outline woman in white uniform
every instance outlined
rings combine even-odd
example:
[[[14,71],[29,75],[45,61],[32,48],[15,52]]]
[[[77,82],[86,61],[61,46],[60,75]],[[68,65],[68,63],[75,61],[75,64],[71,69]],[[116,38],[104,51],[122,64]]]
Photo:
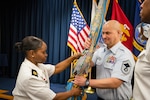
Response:
[[[32,36],[27,36],[21,41],[23,42],[18,42],[15,44],[15,48],[19,51],[20,51],[24,52],[25,56],[25,58],[21,65],[17,78],[16,85],[13,91],[14,100],[65,100],[70,97],[73,96],[77,96],[81,95],[81,90],[78,88],[74,88],[71,90],[66,92],[56,93],[50,89],[50,85],[49,78],[50,77],[54,74],[60,73],[61,72],[69,66],[71,62],[75,59],[78,59],[81,55],[82,54],[77,54],[68,58],[65,60],[55,65],[47,64],[43,64],[46,60],[47,56],[48,56],[46,52],[47,48],[47,47],[46,43],[42,40],[36,37]]]

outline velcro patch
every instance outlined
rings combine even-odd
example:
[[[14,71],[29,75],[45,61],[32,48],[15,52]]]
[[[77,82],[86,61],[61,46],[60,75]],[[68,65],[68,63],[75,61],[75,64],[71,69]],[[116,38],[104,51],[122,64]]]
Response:
[[[129,74],[129,73],[131,69],[131,64],[129,60],[125,61],[124,60],[122,64],[121,71],[125,74]]]
[[[38,74],[36,70],[32,69],[32,75],[37,76],[38,78]]]

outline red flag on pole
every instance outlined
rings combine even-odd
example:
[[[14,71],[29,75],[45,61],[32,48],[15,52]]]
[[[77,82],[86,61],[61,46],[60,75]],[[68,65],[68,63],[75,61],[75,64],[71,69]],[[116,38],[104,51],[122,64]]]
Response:
[[[112,13],[111,19],[113,20],[117,20],[118,21],[122,24],[122,28],[123,34],[121,40],[124,45],[130,50],[132,51],[133,46],[132,41],[133,43],[133,36],[134,30],[133,32],[133,27],[128,19],[122,10],[118,3],[118,0],[113,0]]]

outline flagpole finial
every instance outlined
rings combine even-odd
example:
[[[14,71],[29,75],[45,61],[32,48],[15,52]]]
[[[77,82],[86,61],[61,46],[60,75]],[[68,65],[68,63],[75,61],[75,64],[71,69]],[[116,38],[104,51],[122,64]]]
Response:
[[[76,0],[74,0],[74,5],[78,5],[77,4]]]
[[[115,1],[118,3],[118,0]]]

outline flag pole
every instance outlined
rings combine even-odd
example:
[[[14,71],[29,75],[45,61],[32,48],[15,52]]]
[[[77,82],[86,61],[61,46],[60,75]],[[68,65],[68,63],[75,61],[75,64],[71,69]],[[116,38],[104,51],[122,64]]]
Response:
[[[70,78],[74,77],[73,76],[73,72],[72,74],[73,70],[73,65],[74,65],[72,61],[71,65],[70,74]],[[74,54],[74,53],[71,49],[71,56],[75,55]],[[76,4],[76,0],[74,0],[74,4]]]
[[[70,78],[72,78],[72,74],[73,68],[73,63],[71,63],[70,75]],[[73,51],[71,49],[71,56],[73,56]]]
[[[87,87],[84,91],[87,93],[92,93],[90,94],[94,93],[94,89],[92,89],[89,85],[88,88]],[[108,11],[109,3],[110,5],[110,0],[108,0],[106,6],[106,12]],[[91,75],[92,71],[90,66],[89,71],[89,81],[91,79]],[[105,13],[104,17],[106,17],[106,13]],[[92,23],[93,23],[93,22],[92,21]]]
[[[87,23],[82,13],[79,8],[77,3],[76,0],[74,0],[74,4],[78,10],[80,14],[86,23]]]
[[[76,60],[74,60],[71,64],[70,74],[70,78],[73,78],[74,77],[73,73],[74,67],[75,62],[76,64]],[[75,53],[75,52],[71,50],[71,55],[72,57]]]
[[[89,87],[84,90],[87,94],[88,93],[93,94],[94,93],[94,89],[91,88],[91,86],[87,86]],[[89,81],[91,78],[91,73],[92,71],[90,66],[89,71],[89,76],[88,74],[89,77]]]

